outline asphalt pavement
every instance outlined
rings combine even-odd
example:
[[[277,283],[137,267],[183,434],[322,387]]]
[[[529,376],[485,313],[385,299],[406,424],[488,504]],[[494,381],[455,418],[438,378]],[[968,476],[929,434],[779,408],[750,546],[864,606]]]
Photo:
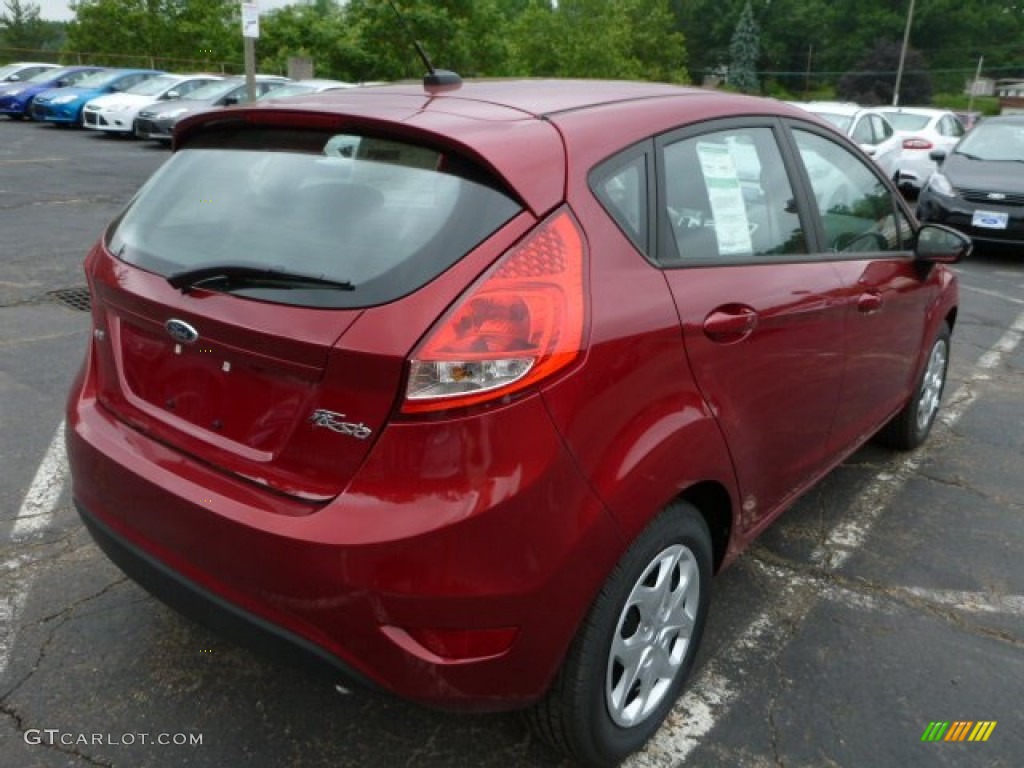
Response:
[[[715,581],[710,622],[691,685],[654,741],[629,766],[837,766],[1019,766],[1024,764],[1024,279],[1024,253],[980,254],[960,266],[962,297],[943,412],[930,442],[916,453],[896,454],[868,444],[776,522],[750,551]],[[63,766],[298,766],[551,768],[568,765],[532,739],[516,714],[479,716],[438,713],[383,697],[340,693],[327,684],[235,646],[181,618],[122,576],[85,535],[67,495],[61,437],[64,398],[82,356],[89,329],[89,313],[73,308],[84,284],[81,259],[112,217],[169,154],[159,147],[48,126],[0,121],[0,612],[0,767]],[[986,741],[921,740],[933,723],[993,723]]]

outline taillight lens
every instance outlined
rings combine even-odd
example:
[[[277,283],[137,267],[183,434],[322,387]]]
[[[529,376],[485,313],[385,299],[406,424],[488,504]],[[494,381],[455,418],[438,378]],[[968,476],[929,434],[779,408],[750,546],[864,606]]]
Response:
[[[933,148],[933,144],[928,140],[921,138],[908,138],[903,140],[902,145],[904,149],[921,150],[929,150]]]
[[[476,404],[506,396],[530,386],[571,364],[581,351],[585,318],[584,281],[584,241],[579,227],[567,209],[561,209],[538,226],[524,240],[509,250],[482,279],[472,286],[430,332],[412,356],[403,412],[413,413],[442,410]]]

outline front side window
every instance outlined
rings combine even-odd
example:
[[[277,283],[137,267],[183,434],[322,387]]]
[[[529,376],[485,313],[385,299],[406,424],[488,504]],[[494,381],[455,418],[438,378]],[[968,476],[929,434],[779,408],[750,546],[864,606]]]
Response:
[[[107,246],[118,258],[168,278],[211,271],[214,279],[202,286],[261,300],[312,306],[363,307],[391,301],[417,289],[455,263],[522,209],[495,179],[461,157],[418,145],[386,139],[327,132],[227,126],[197,136],[158,171],[108,230]],[[331,149],[338,146],[349,148],[348,156]]]
[[[736,128],[685,139],[664,146],[664,206],[661,212],[671,233],[667,259],[677,263],[746,261],[756,257],[807,253],[807,248],[791,185],[772,131],[767,128]]]
[[[897,224],[895,203],[888,188],[861,159],[840,145],[819,135],[795,129],[794,136],[810,182],[816,204],[824,226],[827,250],[835,252],[873,252],[902,250],[906,245],[902,226]]]

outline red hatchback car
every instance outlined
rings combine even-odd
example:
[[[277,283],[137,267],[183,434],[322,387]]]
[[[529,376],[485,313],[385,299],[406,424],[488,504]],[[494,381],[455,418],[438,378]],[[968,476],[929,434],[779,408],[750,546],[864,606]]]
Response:
[[[174,155],[137,194],[86,257],[94,329],[86,360],[70,394],[68,436],[75,504],[98,545],[131,577],[181,611],[279,656],[307,659],[336,676],[438,707],[489,710],[524,707],[542,737],[582,762],[609,766],[643,745],[669,711],[694,660],[708,612],[711,578],[792,501],[874,434],[906,449],[924,440],[938,411],[957,308],[957,282],[946,264],[969,253],[970,240],[938,225],[919,225],[869,158],[805,111],[773,101],[665,85],[617,82],[509,81],[434,87],[407,85],[347,90],[193,116],[176,133]]]

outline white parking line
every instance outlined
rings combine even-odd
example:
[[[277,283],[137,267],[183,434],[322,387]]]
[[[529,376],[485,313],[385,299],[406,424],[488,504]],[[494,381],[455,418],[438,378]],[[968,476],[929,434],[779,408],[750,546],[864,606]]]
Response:
[[[20,508],[11,533],[11,539],[16,542],[40,531],[47,526],[63,489],[67,473],[67,462],[64,443],[65,425],[63,421],[59,425]]]
[[[1020,305],[1024,305],[1024,299],[1008,295],[1000,292],[963,285],[960,287],[965,290],[1001,300],[1010,303]]]
[[[833,528],[823,545],[811,554],[812,561],[827,569],[839,569],[855,551],[861,547],[892,498],[919,468],[927,456],[927,448],[906,455],[895,462],[894,470],[879,473],[858,498],[846,520]],[[952,428],[976,399],[977,383],[988,378],[992,369],[998,366],[1003,359],[1019,345],[1024,334],[1024,313],[1021,313],[997,342],[978,359],[972,374],[948,401],[948,406],[940,414],[941,423],[948,428]]]
[[[649,768],[680,765],[720,720],[728,714],[750,670],[760,668],[779,654],[793,632],[792,627],[803,621],[813,604],[793,597],[798,587],[806,583],[808,577],[790,575],[785,591],[773,603],[775,612],[761,611],[732,643],[714,652],[715,656],[694,679],[661,728],[642,751],[625,762],[626,768]],[[813,552],[812,558],[826,573],[840,568],[866,541],[874,525],[894,496],[920,467],[928,454],[928,445],[896,462],[894,469],[879,474],[851,507],[844,521],[833,527],[824,545]],[[1023,311],[998,341],[979,358],[970,377],[952,397],[941,421],[946,428],[952,427],[976,399],[975,384],[988,378],[991,371],[1024,339],[1024,315]],[[976,593],[944,592],[905,590],[909,594],[949,606],[971,610],[970,606],[987,605]],[[1018,598],[1012,596],[992,603],[1011,613],[1019,610]]]
[[[12,529],[10,539],[17,544],[44,530],[49,524],[64,487],[68,469],[64,444],[65,425],[63,420],[58,427],[19,510]],[[12,587],[8,594],[0,597],[0,676],[4,673],[9,662],[17,629],[17,622],[25,603],[31,584],[31,578],[19,576],[12,576]],[[19,560],[16,558],[4,564],[16,571]]]

